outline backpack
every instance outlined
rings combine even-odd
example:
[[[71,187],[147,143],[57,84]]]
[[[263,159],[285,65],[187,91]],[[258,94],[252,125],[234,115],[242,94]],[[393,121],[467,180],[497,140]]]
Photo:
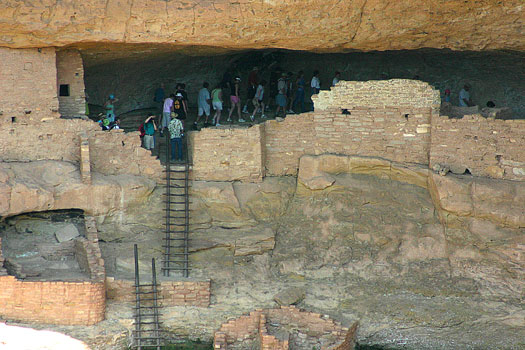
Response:
[[[141,125],[140,123],[139,129],[138,129],[140,133],[140,137],[143,137],[145,134],[144,123],[142,123]]]

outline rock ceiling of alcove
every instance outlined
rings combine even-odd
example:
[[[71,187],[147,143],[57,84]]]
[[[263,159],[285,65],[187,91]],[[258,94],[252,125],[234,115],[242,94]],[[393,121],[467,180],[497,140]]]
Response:
[[[494,50],[499,49],[525,51],[525,6],[522,0],[320,0],[94,0],[87,1],[69,0],[60,1],[50,0],[2,0],[0,4],[0,46],[16,47],[63,46],[82,42],[115,43],[153,43],[186,46],[219,47],[227,49],[250,49],[281,48],[325,52],[343,52],[347,50],[394,50],[426,48],[447,48],[455,50]]]

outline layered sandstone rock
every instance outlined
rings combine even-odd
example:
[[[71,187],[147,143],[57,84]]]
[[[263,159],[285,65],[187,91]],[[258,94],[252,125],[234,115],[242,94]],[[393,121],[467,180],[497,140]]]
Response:
[[[473,50],[506,49],[524,50],[525,42],[522,34],[523,22],[523,3],[519,0],[504,1],[486,0],[473,2],[457,1],[419,3],[412,0],[393,1],[363,0],[299,0],[263,1],[249,0],[233,1],[227,0],[185,1],[119,0],[81,2],[77,1],[3,1],[0,7],[0,45],[15,47],[61,46],[78,42],[165,43],[181,46],[198,45],[237,49],[279,47],[301,50],[340,51],[347,49],[375,50],[415,49],[425,47]]]
[[[0,216],[5,217],[33,211],[42,211],[77,208],[82,210],[91,215],[103,216],[127,209],[146,201],[155,186],[155,182],[142,177],[130,175],[102,175],[98,173],[92,173],[92,184],[83,184],[78,167],[68,162],[52,161],[20,162],[0,163]]]

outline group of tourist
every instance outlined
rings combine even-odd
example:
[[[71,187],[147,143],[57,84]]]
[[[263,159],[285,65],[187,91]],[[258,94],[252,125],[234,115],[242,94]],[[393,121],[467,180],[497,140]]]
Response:
[[[192,127],[196,128],[201,119],[205,118],[204,125],[210,125],[208,122],[211,115],[211,106],[215,112],[212,119],[212,125],[219,126],[223,109],[228,108],[227,122],[232,122],[233,115],[237,114],[237,121],[241,123],[246,122],[242,114],[248,114],[251,121],[254,121],[256,115],[260,113],[262,119],[266,119],[266,112],[268,108],[267,88],[268,82],[264,79],[259,79],[259,67],[254,67],[247,77],[247,87],[243,105],[241,93],[241,85],[242,79],[238,76],[234,78],[229,70],[225,72],[222,79],[210,93],[209,88],[209,83],[205,82],[199,92],[197,101],[198,107],[198,115]],[[275,114],[276,118],[285,117],[287,113],[295,113],[294,109],[300,108],[301,113],[305,111],[306,82],[303,71],[299,71],[296,75],[290,72],[281,74],[276,83],[277,89],[275,100],[276,109]],[[319,93],[321,86],[319,71],[315,70],[310,81],[311,95]],[[336,72],[332,85],[336,84],[340,78],[340,72]],[[253,106],[251,113],[248,109],[250,104]]]

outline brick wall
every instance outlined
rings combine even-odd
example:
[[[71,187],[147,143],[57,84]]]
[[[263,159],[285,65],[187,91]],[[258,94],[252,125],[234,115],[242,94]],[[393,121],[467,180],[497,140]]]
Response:
[[[58,96],[59,104],[59,113],[63,116],[80,116],[85,115],[85,97],[84,74],[83,63],[82,58],[78,50],[73,50],[65,50],[57,51],[56,55],[57,77],[57,92],[59,89],[60,85],[65,84],[69,86],[69,96]]]
[[[159,292],[164,306],[187,306],[208,307],[210,304],[211,290],[211,280],[198,281],[185,280],[183,281],[164,281],[160,282]],[[119,301],[131,302],[135,300],[135,292],[134,281],[130,280],[119,280],[112,277],[106,277],[106,290],[107,298]]]
[[[469,115],[459,119],[448,118],[444,116],[434,117],[432,121],[432,135],[430,155],[430,167],[439,164],[451,167],[467,168],[474,175],[519,180],[525,180],[525,120],[510,120],[486,119],[479,115]]]
[[[105,311],[105,291],[103,282],[71,282],[21,281],[12,276],[0,276],[0,314],[3,318],[31,323],[78,325],[91,325],[103,320]]]
[[[55,48],[31,49],[13,49],[0,47],[0,124],[11,124],[13,116],[19,122],[30,120],[40,120],[44,118],[58,118],[58,103],[56,85],[57,76]]]
[[[258,124],[249,128],[243,127],[219,128],[206,128],[199,132],[190,132],[189,137],[189,146],[193,161],[193,174],[195,180],[224,181],[238,180],[243,181],[260,182],[265,175],[264,168],[264,156],[263,145],[261,141],[264,133],[264,124]]]
[[[24,281],[0,272],[0,315],[6,319],[34,323],[73,325],[91,325],[103,321],[105,314],[105,280],[104,264],[98,244],[98,237],[94,217],[85,217],[86,237],[75,242],[77,259],[81,268],[89,274],[91,280],[87,282],[37,281]],[[0,255],[0,263],[4,259]]]

